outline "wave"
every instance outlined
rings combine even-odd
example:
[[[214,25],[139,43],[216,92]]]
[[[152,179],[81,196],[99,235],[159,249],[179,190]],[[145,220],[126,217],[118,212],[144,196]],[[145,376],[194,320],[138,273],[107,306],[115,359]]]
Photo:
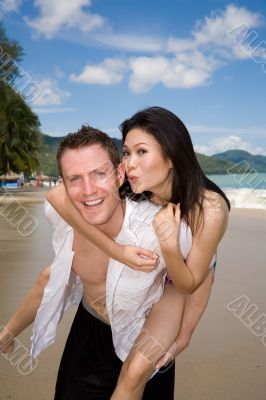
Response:
[[[238,188],[240,189],[223,188],[224,191],[228,197],[230,201],[233,208],[243,208],[262,209],[266,210],[266,190],[262,189]]]

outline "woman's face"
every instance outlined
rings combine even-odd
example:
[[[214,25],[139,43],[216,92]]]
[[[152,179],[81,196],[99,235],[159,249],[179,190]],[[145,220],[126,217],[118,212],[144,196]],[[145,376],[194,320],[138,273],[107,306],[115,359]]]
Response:
[[[139,128],[135,128],[129,131],[125,139],[123,151],[124,150],[123,162],[125,165],[127,176],[133,192],[136,193],[141,193],[145,191],[150,191],[159,196],[166,199],[171,197],[172,176],[171,161],[164,158],[162,152],[161,146],[152,135]]]

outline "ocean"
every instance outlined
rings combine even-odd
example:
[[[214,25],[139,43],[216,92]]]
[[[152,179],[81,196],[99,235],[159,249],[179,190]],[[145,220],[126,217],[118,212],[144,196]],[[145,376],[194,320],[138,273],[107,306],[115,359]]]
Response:
[[[215,175],[208,175],[208,178],[217,184],[226,194],[231,202],[232,207],[237,208],[245,208],[266,209],[266,173],[245,173],[243,174],[237,174]]]

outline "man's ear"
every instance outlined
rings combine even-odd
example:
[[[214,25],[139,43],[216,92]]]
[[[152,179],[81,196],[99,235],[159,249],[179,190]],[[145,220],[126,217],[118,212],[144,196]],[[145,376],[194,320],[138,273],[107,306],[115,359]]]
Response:
[[[118,166],[117,171],[118,175],[119,187],[121,187],[124,182],[125,178],[125,167],[124,163],[120,163]]]

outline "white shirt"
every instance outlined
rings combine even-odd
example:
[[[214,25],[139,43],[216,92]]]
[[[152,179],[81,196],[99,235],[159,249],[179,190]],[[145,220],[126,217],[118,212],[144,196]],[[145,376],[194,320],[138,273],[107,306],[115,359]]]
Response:
[[[106,305],[112,331],[113,341],[116,353],[123,362],[130,351],[135,340],[138,335],[153,304],[159,300],[163,292],[166,270],[158,239],[152,227],[152,220],[161,207],[155,205],[148,201],[135,202],[127,199],[124,221],[120,233],[116,239],[118,243],[139,246],[154,251],[158,254],[160,259],[159,264],[154,271],[147,273],[134,270],[112,259],[109,262],[106,283]],[[45,289],[42,301],[37,313],[33,329],[32,342],[32,356],[37,357],[43,349],[54,342],[58,323],[70,305],[80,303],[83,291],[81,279],[71,269],[74,252],[72,251],[73,245],[73,230],[58,214],[49,202],[45,201],[45,213],[51,223],[53,232],[52,241],[55,256],[51,266],[51,275]],[[185,260],[192,248],[192,236],[191,231],[184,221],[181,221],[180,230],[180,248]]]

